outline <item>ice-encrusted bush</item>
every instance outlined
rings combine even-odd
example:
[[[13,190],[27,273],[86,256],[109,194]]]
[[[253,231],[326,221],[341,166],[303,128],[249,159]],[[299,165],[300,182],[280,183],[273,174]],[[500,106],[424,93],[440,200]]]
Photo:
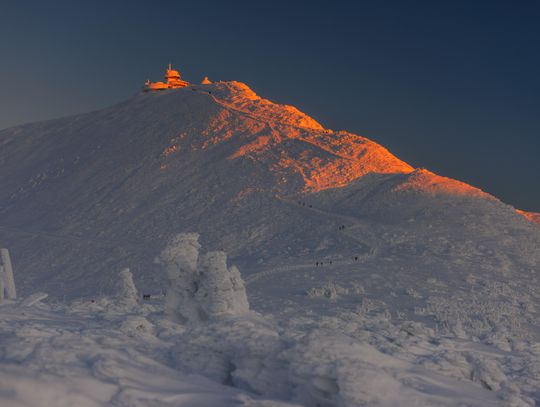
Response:
[[[210,316],[225,313],[241,313],[249,310],[249,307],[244,285],[239,272],[236,267],[227,268],[227,258],[225,252],[217,251],[206,253],[206,254],[200,257],[199,266],[199,283],[195,298],[200,305],[205,315]]]
[[[322,285],[318,287],[312,287],[306,291],[306,296],[310,298],[321,298],[336,299],[342,295],[354,295],[365,294],[365,289],[360,284],[356,283],[351,284],[351,288],[346,288],[338,285],[335,281],[331,280],[326,282]]]
[[[120,278],[118,283],[117,298],[117,303],[122,306],[129,308],[133,308],[137,306],[139,302],[139,295],[135,285],[133,281],[133,276],[129,269],[130,268],[125,268],[120,271],[119,276]]]
[[[167,246],[162,251],[157,259],[158,263],[163,265],[168,278],[169,286],[167,289],[165,299],[165,312],[171,319],[179,321],[197,320],[201,319],[200,312],[193,299],[197,290],[198,274],[197,266],[200,246],[198,242],[199,235],[196,233],[182,233],[172,238]]]
[[[9,251],[4,248],[0,248],[0,285],[1,283],[0,292],[0,303],[4,298],[4,297],[11,300],[15,300],[17,297],[13,272]]]
[[[306,291],[306,295],[310,298],[324,298],[335,299],[339,297],[339,295],[347,295],[349,292],[349,290],[345,288],[340,286],[333,281],[328,281],[320,287],[313,287]]]
[[[169,286],[166,293],[165,310],[168,316],[177,321],[181,322],[206,320],[214,316],[222,314],[239,314],[249,311],[249,307],[244,285],[237,267],[227,268],[227,257],[225,252],[215,251],[199,256],[200,245],[198,241],[199,235],[195,233],[183,233],[174,237],[156,260],[164,266],[169,282]]]
[[[248,300],[244,282],[241,276],[239,269],[234,265],[229,268],[229,272],[233,289],[235,301],[234,303],[235,309],[240,312],[249,311],[249,302]]]

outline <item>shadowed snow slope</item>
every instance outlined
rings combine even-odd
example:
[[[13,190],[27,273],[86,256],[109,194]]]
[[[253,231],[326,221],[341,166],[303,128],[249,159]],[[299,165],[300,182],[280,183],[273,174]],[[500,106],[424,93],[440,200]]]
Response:
[[[222,82],[142,95],[101,111],[6,129],[0,132],[0,243],[11,250],[17,270],[16,279],[23,293],[38,287],[54,295],[76,296],[110,290],[117,271],[129,266],[142,290],[156,290],[164,285],[152,261],[172,235],[185,231],[197,231],[208,250],[226,250],[234,261],[254,272],[286,260],[296,264],[313,264],[318,258],[386,255],[399,256],[424,246],[426,254],[436,249],[429,239],[443,238],[453,247],[483,246],[482,239],[489,240],[489,249],[503,257],[504,267],[514,271],[536,269],[539,263],[540,229],[497,199],[471,186],[421,170],[416,170],[371,140],[346,132],[328,130],[294,107],[275,104],[256,95],[247,85],[237,82]],[[341,223],[354,226],[355,234],[341,228]],[[434,253],[430,258],[433,263],[444,261]],[[451,250],[439,242],[436,250]]]

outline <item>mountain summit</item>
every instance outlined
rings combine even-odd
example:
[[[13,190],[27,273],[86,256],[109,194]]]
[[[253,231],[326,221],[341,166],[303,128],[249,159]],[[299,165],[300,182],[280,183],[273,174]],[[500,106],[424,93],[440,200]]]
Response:
[[[276,104],[262,98],[240,81],[206,83],[140,94],[123,103],[91,113],[15,127],[0,132],[0,242],[11,249],[19,270],[19,284],[23,290],[37,284],[53,294],[62,292],[63,284],[89,295],[97,289],[108,290],[111,272],[130,265],[139,283],[151,288],[159,287],[160,279],[152,260],[170,237],[181,231],[198,231],[206,247],[227,250],[236,262],[254,269],[271,265],[278,257],[312,263],[317,259],[391,255],[404,250],[452,250],[468,240],[479,242],[488,239],[496,252],[513,260],[515,253],[531,249],[518,264],[537,265],[540,258],[538,227],[492,196],[466,184],[419,169],[414,169],[371,140],[351,133],[326,129],[313,119],[292,106]],[[492,238],[507,227],[521,237],[512,240]],[[354,222],[354,232],[343,233],[335,224]],[[429,236],[444,236],[446,243],[434,249]]]

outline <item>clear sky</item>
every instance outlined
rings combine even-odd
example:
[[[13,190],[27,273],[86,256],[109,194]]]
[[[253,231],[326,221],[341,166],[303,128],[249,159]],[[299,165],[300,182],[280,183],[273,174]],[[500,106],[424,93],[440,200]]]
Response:
[[[521,209],[540,211],[540,2],[531,0],[375,1],[236,1],[99,1],[49,1],[5,0],[0,5],[0,128],[97,109],[123,100],[138,92],[145,79],[159,79],[168,61],[181,70],[184,79],[195,82],[207,75],[214,80],[238,80],[247,83],[259,94],[273,101],[293,104],[329,128],[348,130],[375,140],[408,163],[470,183]]]

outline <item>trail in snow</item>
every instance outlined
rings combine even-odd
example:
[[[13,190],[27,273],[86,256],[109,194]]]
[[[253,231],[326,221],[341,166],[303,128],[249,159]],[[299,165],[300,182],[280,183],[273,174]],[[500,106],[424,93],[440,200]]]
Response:
[[[345,227],[341,232],[352,240],[364,247],[369,248],[366,254],[362,255],[351,253],[350,258],[346,260],[326,257],[322,260],[313,260],[309,263],[298,264],[283,266],[276,266],[248,275],[245,279],[246,285],[252,284],[261,279],[283,273],[316,269],[322,272],[326,269],[334,267],[358,264],[366,259],[376,255],[378,244],[376,246],[374,237],[366,232],[367,226],[358,218],[319,209],[310,204],[303,206],[298,204],[297,200],[295,201],[289,198],[283,198],[277,197],[278,200],[292,207],[340,220],[336,225],[336,229],[345,222]],[[366,244],[366,236],[371,236],[367,239],[370,244]]]
[[[313,204],[301,205],[288,198],[282,199],[278,198],[283,202],[301,209],[320,214],[346,222],[345,224],[339,223],[346,227],[340,232],[365,247],[367,246],[371,256],[375,254],[380,243],[380,239],[376,237],[373,233],[369,231],[369,225],[364,221],[356,217],[351,216],[316,208]],[[352,233],[356,231],[358,233]]]

